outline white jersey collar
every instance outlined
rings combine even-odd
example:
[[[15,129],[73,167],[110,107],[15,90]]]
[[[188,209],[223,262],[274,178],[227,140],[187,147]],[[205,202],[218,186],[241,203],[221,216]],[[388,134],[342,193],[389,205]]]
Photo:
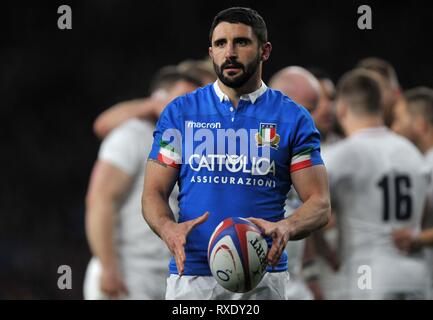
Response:
[[[261,84],[260,88],[253,92],[246,94],[241,95],[240,99],[248,101],[250,101],[254,104],[258,98],[266,92],[267,88],[266,84],[262,81],[262,86]],[[227,101],[229,100],[228,96],[221,90],[218,84],[218,80],[213,83],[214,90],[220,100],[220,102]]]
[[[369,134],[381,134],[389,132],[389,129],[385,126],[379,126],[377,127],[373,127],[360,129],[352,134],[352,136],[355,136]]]

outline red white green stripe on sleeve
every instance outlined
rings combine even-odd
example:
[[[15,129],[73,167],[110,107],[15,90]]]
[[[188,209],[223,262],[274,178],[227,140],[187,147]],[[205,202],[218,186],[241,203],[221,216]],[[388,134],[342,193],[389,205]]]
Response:
[[[290,169],[290,173],[304,168],[311,167],[312,163],[311,154],[313,150],[313,148],[308,148],[294,155],[292,158]]]
[[[160,141],[160,147],[158,155],[158,161],[167,165],[175,168],[179,168],[181,163],[181,155],[177,152],[175,148],[173,147],[168,143],[164,141]]]

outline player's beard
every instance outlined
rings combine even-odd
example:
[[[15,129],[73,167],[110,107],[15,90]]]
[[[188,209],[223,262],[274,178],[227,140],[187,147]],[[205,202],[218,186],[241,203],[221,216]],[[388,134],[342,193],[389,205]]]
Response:
[[[214,69],[218,77],[223,84],[229,87],[234,88],[239,88],[243,86],[253,75],[257,70],[259,66],[261,61],[260,54],[258,54],[254,60],[246,65],[243,64],[234,60],[230,60],[226,61],[220,66],[219,66],[213,62]],[[223,72],[228,65],[231,65],[231,67],[239,68],[242,70],[239,75],[231,78],[225,76]]]

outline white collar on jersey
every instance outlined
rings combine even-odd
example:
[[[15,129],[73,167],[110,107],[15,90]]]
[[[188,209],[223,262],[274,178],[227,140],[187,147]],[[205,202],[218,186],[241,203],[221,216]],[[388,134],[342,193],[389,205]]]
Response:
[[[240,99],[250,101],[254,104],[257,99],[262,95],[264,94],[268,87],[266,85],[262,80],[262,86],[261,84],[260,88],[253,92],[247,94],[241,95]],[[228,96],[221,90],[218,84],[218,80],[214,82],[213,86],[215,91],[221,102],[225,100],[229,100]]]
[[[376,126],[378,127],[374,127],[364,128],[360,129],[353,133],[352,136],[363,135],[368,134],[376,134],[385,133],[389,132],[389,129],[385,126]]]

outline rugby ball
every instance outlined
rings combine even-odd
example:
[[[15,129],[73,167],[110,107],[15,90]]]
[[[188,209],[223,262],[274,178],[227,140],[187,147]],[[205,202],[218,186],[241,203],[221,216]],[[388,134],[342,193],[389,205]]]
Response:
[[[268,246],[258,227],[251,222],[245,219],[237,217],[232,217],[224,220],[218,225],[210,238],[208,246],[208,262],[213,276],[220,285],[229,291],[241,293],[247,292],[255,288],[260,282],[266,272],[267,262],[266,255],[267,257]]]

